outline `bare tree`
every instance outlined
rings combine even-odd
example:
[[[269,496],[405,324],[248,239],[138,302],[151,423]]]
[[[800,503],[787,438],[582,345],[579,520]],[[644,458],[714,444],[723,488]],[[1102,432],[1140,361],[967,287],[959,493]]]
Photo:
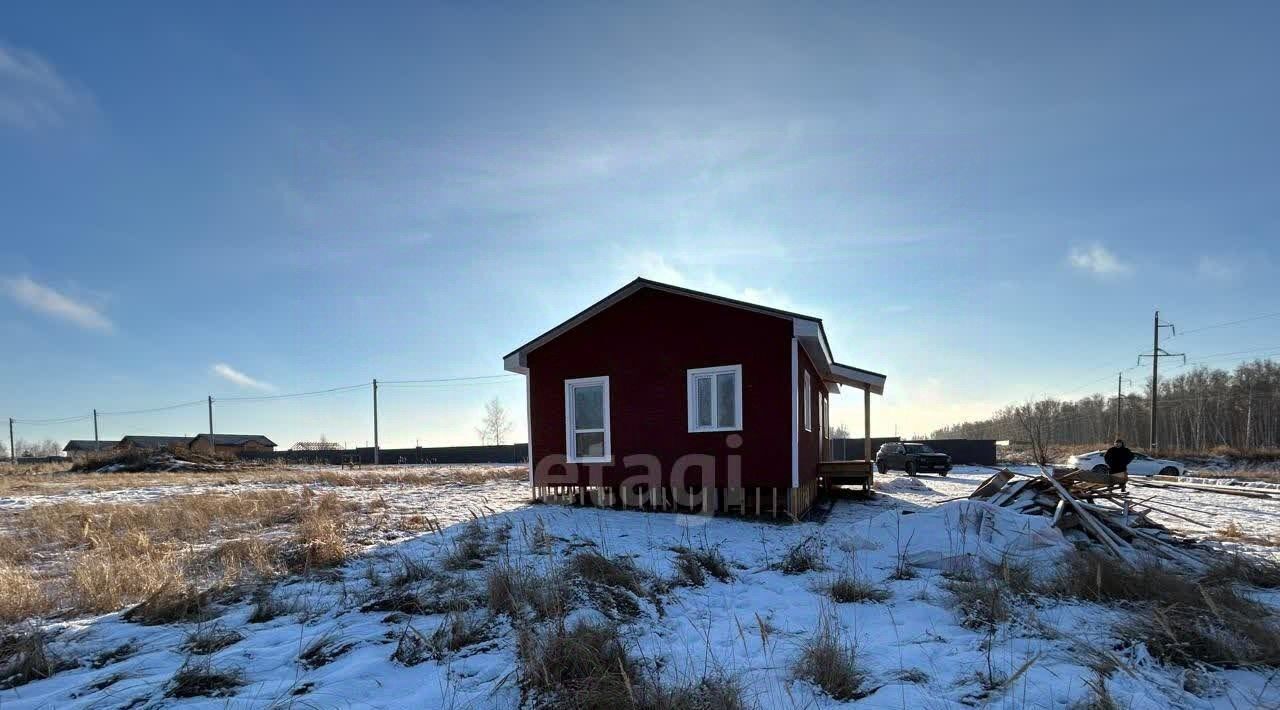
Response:
[[[505,410],[499,399],[495,397],[485,405],[485,412],[481,426],[476,429],[482,444],[489,445],[503,445],[512,427]]]
[[[60,455],[61,451],[61,445],[57,441],[50,439],[45,439],[41,441],[31,441],[23,439],[19,439],[14,442],[15,450],[19,456],[43,457]]]
[[[834,428],[831,435],[831,439],[846,439],[850,437],[850,432],[845,424],[841,423]]]
[[[1013,418],[1030,442],[1036,462],[1041,465],[1049,464],[1048,445],[1051,439],[1053,422],[1058,409],[1058,401],[1050,399],[1045,400],[1029,401],[1012,409]]]
[[[1262,360],[1238,364],[1233,370],[1196,368],[1160,380],[1159,430],[1161,442],[1173,450],[1205,452],[1224,447],[1255,451],[1280,447],[1280,361]],[[1098,446],[1120,437],[1139,449],[1150,441],[1150,382],[1143,391],[1139,389],[1124,392],[1121,396],[1097,394],[1047,405],[1054,413],[1048,444]],[[1022,407],[1012,406],[996,411],[990,419],[955,424],[934,432],[933,438],[982,438],[1022,440],[1026,432],[1014,412]]]

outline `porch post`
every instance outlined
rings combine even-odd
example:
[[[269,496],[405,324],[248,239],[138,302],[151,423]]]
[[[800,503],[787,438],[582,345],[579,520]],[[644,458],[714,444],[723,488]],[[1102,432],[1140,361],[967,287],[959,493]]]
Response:
[[[871,395],[870,388],[864,388],[864,460],[869,462],[872,461],[871,428],[870,422],[871,404]]]

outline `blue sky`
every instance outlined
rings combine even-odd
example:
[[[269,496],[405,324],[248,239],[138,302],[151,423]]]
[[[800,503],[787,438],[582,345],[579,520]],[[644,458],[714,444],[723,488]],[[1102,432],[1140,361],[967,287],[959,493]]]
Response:
[[[50,3],[0,8],[0,324],[0,415],[39,420],[227,397],[272,395],[384,380],[501,375],[501,355],[638,275],[823,316],[838,359],[890,375],[872,418],[876,434],[920,432],[1035,395],[1105,392],[1149,343],[1153,308],[1187,329],[1280,310],[1276,294],[1280,155],[1275,6],[1174,3],[970,4],[585,5],[523,6],[274,4],[56,6]],[[513,378],[382,391],[382,444],[471,444],[485,399],[500,397],[523,441],[523,381]],[[359,445],[372,438],[367,389],[307,399],[217,404],[217,430],[267,433],[283,445],[321,435]],[[1179,337],[1169,348],[1200,356],[1280,346],[1280,317]],[[103,433],[196,433],[207,426],[202,406],[103,419]],[[87,422],[19,427],[20,438],[92,436]],[[860,428],[860,401],[849,394],[833,405],[833,420]]]

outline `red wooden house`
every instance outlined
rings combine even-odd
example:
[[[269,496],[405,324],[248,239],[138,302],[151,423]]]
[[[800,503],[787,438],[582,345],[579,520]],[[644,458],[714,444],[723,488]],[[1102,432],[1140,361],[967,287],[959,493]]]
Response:
[[[830,462],[828,401],[843,385],[863,390],[868,423],[871,393],[882,394],[886,376],[835,362],[820,319],[642,279],[637,279],[504,357],[504,369],[526,375],[529,430],[530,480],[534,497],[660,509],[735,510],[754,514],[805,513],[821,481],[871,483],[869,422],[863,461]]]

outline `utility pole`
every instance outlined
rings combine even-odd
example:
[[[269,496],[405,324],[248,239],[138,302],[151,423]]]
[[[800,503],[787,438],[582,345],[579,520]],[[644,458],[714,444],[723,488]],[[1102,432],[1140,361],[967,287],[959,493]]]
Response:
[[[377,400],[378,384],[376,378],[372,380],[373,404],[373,432],[374,436],[373,457],[374,465],[379,465],[379,459],[378,422],[378,404]]]
[[[1185,366],[1186,358],[1185,353],[1169,353],[1160,348],[1160,328],[1169,328],[1176,337],[1176,327],[1170,323],[1161,323],[1158,309],[1154,314],[1153,329],[1153,348],[1150,354],[1140,354],[1138,360],[1140,365],[1142,357],[1152,357],[1150,427],[1150,454],[1157,454],[1159,449],[1158,424],[1158,362],[1161,357],[1181,357]]]
[[[96,407],[93,411],[94,432],[95,450],[96,451],[99,444],[99,438],[98,417]]]
[[[213,406],[212,408],[213,400],[211,395],[207,397],[208,407],[208,424],[209,432],[210,454],[216,453],[216,447],[214,443]]]
[[[1123,374],[1123,370],[1118,374],[1117,385],[1117,394],[1115,424],[1115,438],[1123,438],[1121,433],[1122,427],[1123,386],[1124,379]]]
[[[1115,425],[1115,435],[1117,438],[1121,436],[1121,410],[1123,399],[1122,387],[1123,373],[1118,373],[1117,388],[1116,414]]]
[[[10,442],[11,464],[16,467],[16,451],[14,448],[14,431],[13,427],[14,423],[14,419],[10,416],[9,421],[9,434]]]

